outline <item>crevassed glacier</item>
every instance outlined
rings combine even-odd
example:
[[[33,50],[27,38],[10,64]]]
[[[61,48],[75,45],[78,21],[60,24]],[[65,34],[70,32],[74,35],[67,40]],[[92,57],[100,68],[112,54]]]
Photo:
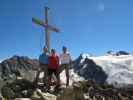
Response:
[[[107,72],[108,76],[107,80],[106,80],[108,84],[112,84],[116,87],[132,86],[133,84],[133,55],[126,55],[114,56],[110,55],[95,57],[90,57],[87,55],[86,57],[93,60],[96,64],[102,67],[102,68],[105,72],[106,74]],[[84,56],[82,60],[85,59]]]

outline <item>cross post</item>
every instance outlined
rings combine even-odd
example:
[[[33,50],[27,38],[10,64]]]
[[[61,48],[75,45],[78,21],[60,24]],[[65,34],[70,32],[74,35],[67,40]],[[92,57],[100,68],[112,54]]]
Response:
[[[46,7],[45,8],[45,19],[46,20],[42,21],[34,17],[33,16],[32,21],[36,24],[45,28],[45,45],[48,49],[50,52],[50,36],[49,32],[50,30],[54,32],[59,32],[59,29],[56,28],[48,24],[48,9],[50,8]]]

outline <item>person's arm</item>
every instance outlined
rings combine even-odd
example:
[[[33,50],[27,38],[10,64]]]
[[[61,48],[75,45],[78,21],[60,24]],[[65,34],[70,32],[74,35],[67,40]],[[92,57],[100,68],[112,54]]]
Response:
[[[43,56],[45,55],[41,54],[40,53],[39,59],[39,63],[43,63]]]
[[[59,57],[59,65],[61,65],[62,54],[60,54]]]
[[[72,67],[72,60],[70,55],[69,53],[69,58],[70,62],[69,63],[70,67]]]
[[[50,59],[51,55],[49,55],[48,58],[48,66],[50,66]]]
[[[59,67],[59,57],[57,55],[57,63]]]
[[[59,57],[57,55],[57,62],[58,66],[57,70],[59,73],[60,66],[59,61]]]
[[[41,64],[42,60],[42,55],[40,55],[38,59],[39,61],[39,68],[36,70],[40,71],[41,70],[41,66],[42,62]]]

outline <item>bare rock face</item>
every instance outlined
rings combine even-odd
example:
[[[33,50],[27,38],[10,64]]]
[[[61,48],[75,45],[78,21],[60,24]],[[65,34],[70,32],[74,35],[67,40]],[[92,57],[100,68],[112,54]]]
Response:
[[[36,70],[39,66],[39,64],[37,60],[33,59],[33,60],[27,57],[23,56],[19,57],[21,56],[14,56],[9,59],[3,61],[0,65],[1,71],[0,69],[1,76],[0,76],[1,78],[7,80],[5,79],[15,78],[15,76],[22,76],[20,75],[24,76],[26,74],[28,73],[26,72],[30,73],[32,71]],[[25,76],[29,76],[31,75],[27,75]]]
[[[130,55],[130,53],[126,51],[120,51],[114,52],[116,51],[109,50],[108,52],[107,50],[107,55],[117,56],[126,55]]]
[[[119,51],[117,52],[116,53],[117,56],[123,55],[127,55],[131,54],[125,51]]]
[[[73,62],[73,67],[75,71],[76,72],[81,76],[85,78],[87,80],[94,80],[98,83],[101,84],[105,83],[105,82],[107,78],[107,74],[103,71],[102,66],[101,68],[98,64],[97,66],[96,63],[92,60],[88,58],[84,58],[86,59],[81,63],[82,58],[83,60],[82,56],[82,54],[80,57]]]
[[[1,88],[6,85],[8,84],[6,83],[11,83],[15,81],[18,78],[16,77],[20,77],[20,75],[23,79],[30,80],[28,81],[33,82],[35,78],[36,74],[36,71],[39,66],[39,64],[38,60],[35,59],[31,59],[25,56],[14,56],[10,58],[5,60],[0,63],[0,94],[1,92]],[[11,89],[7,88],[4,89],[7,91],[12,95],[10,96],[14,96],[15,95],[11,93],[14,93]]]

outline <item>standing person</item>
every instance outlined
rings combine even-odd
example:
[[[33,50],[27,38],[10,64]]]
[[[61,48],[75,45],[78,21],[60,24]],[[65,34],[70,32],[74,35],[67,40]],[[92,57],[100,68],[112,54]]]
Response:
[[[49,55],[48,48],[45,46],[44,45],[43,52],[39,57],[39,63],[40,67],[37,73],[36,80],[36,85],[39,79],[39,76],[41,72],[44,72],[43,82],[46,86],[47,85],[46,81],[47,83],[47,75],[48,61],[48,57]]]
[[[53,73],[55,75],[57,79],[56,86],[57,88],[60,84],[60,80],[59,73],[59,58],[56,53],[55,49],[51,49],[51,53],[48,58],[49,63],[48,64],[48,70],[49,84],[53,83],[51,81]]]
[[[66,86],[69,86],[69,69],[71,62],[71,57],[67,50],[67,47],[63,46],[62,50],[62,54],[60,56],[61,70],[62,72],[65,68],[66,78]]]

